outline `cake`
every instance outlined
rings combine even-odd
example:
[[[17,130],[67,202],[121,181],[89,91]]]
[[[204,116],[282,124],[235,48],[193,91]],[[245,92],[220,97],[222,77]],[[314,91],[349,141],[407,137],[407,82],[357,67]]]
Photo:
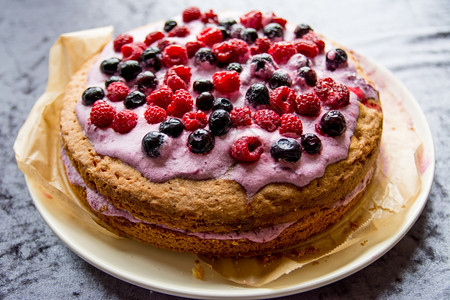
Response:
[[[116,234],[138,240],[160,248],[218,257],[243,257],[272,254],[292,247],[335,224],[362,199],[365,190],[372,177],[378,155],[382,129],[382,113],[378,93],[351,52],[319,35],[308,25],[290,23],[272,13],[263,14],[257,10],[244,14],[225,13],[219,16],[211,10],[204,12],[191,6],[174,19],[147,25],[117,36],[75,74],[66,89],[61,116],[62,159],[71,185],[96,222]]]

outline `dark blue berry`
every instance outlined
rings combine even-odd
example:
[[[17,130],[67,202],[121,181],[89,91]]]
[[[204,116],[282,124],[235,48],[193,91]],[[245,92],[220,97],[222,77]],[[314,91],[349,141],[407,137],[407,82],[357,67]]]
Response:
[[[113,75],[117,72],[118,66],[121,61],[119,58],[115,57],[111,57],[102,61],[100,67],[101,72],[107,75]]]
[[[241,38],[241,34],[245,29],[245,27],[243,25],[239,24],[234,24],[230,27],[229,32],[230,30],[230,37],[232,38],[236,38],[240,39]]]
[[[193,84],[193,90],[198,93],[207,92],[208,92],[214,89],[214,85],[213,85],[212,81],[211,81],[207,79],[197,79]]]
[[[93,105],[96,101],[104,98],[105,94],[103,89],[99,87],[89,87],[83,92],[82,97],[82,103],[87,106]]]
[[[168,32],[172,30],[173,28],[177,26],[177,22],[173,20],[167,20],[164,25],[164,31]]]
[[[345,118],[341,112],[334,110],[332,110],[323,115],[318,126],[319,132],[329,136],[338,136],[345,132],[346,128],[346,122]]]
[[[223,36],[222,40],[226,40],[229,36],[229,32],[227,28],[223,26],[217,26],[218,29],[222,32],[222,36]]]
[[[214,147],[215,141],[215,139],[213,135],[210,131],[203,129],[197,129],[188,136],[187,145],[191,152],[198,154],[202,154],[210,152]]]
[[[251,45],[252,44],[255,42],[258,37],[258,34],[256,30],[252,28],[246,28],[241,32],[241,36],[240,38],[246,42],[246,43]]]
[[[271,156],[277,161],[279,160],[283,160],[287,162],[297,162],[301,158],[302,152],[300,144],[294,139],[290,138],[281,138],[274,143],[271,147],[270,152]]]
[[[167,135],[157,131],[152,131],[150,132],[149,132],[143,137],[141,145],[142,145],[142,150],[148,157],[152,158],[156,158],[161,156],[160,149],[164,142],[167,137]]]
[[[229,112],[231,112],[233,108],[233,106],[229,99],[225,98],[216,98],[218,99],[214,100],[212,108],[214,110],[223,109]]]
[[[307,66],[306,66],[298,69],[298,76],[303,78],[308,86],[314,87],[316,85],[317,81],[317,75],[315,71],[311,68]]]
[[[304,36],[304,35],[310,31],[312,31],[312,29],[309,25],[305,24],[301,24],[297,25],[294,31],[296,38],[300,38]]]
[[[140,91],[137,91],[137,90],[128,94],[126,98],[124,100],[124,106],[128,109],[133,109],[138,107],[146,103],[146,98],[145,94]]]
[[[155,75],[150,71],[144,71],[137,76],[136,80],[136,84],[139,90],[144,91],[144,92],[148,89],[153,89],[157,86],[158,82],[158,81]]]
[[[202,92],[196,99],[196,104],[197,108],[203,111],[207,111],[211,109],[213,104],[214,98],[214,96],[209,92]]]
[[[269,81],[269,86],[271,89],[275,89],[281,86],[284,86],[291,87],[292,83],[292,80],[290,76],[286,71],[280,70],[276,70],[272,75]]]
[[[217,136],[221,136],[226,134],[229,130],[231,126],[231,120],[229,112],[223,109],[217,109],[212,112],[209,117],[209,128],[213,135]]]
[[[160,123],[160,129],[159,127],[160,132],[164,133],[169,136],[176,138],[180,136],[184,129],[184,126],[181,120],[174,118],[170,118]]]
[[[227,71],[236,71],[237,73],[241,73],[243,70],[242,65],[236,62],[232,62],[234,63],[230,63],[226,68]]]
[[[276,23],[270,23],[264,27],[264,34],[271,40],[278,40],[283,39],[284,33],[283,27],[280,24]]]
[[[237,24],[237,21],[231,18],[227,18],[222,20],[220,20],[218,25],[221,26],[225,27],[226,29],[230,29],[232,25]]]
[[[328,70],[333,71],[337,69],[338,68],[347,66],[347,61],[348,57],[346,52],[342,49],[338,48],[337,49],[333,49],[329,50],[326,54],[326,66]]]
[[[154,70],[155,72],[161,69],[162,65],[162,54],[160,49],[155,47],[150,47],[146,49],[145,49],[141,56],[141,61],[146,68],[150,68]]]
[[[319,137],[316,135],[312,133],[306,133],[301,136],[301,144],[305,152],[309,153],[310,154],[315,154],[319,153],[322,147],[321,141]]]
[[[142,69],[138,61],[133,60],[129,60],[124,62],[119,66],[119,75],[125,79],[128,82],[135,79],[138,74],[142,72]]]
[[[194,57],[194,62],[198,65],[200,65],[206,63],[206,62],[212,65],[214,64],[216,60],[215,56],[211,50],[211,49],[204,47],[205,48],[200,48],[196,53]]]
[[[106,89],[111,83],[116,82],[124,82],[123,78],[122,78],[119,76],[112,76],[107,79],[106,78],[105,85]]]
[[[253,56],[251,63],[251,65],[255,65],[255,70],[258,71],[262,69],[266,69],[266,65],[269,64],[274,65],[274,63],[271,55],[267,54],[268,53],[264,53]]]
[[[268,88],[263,84],[259,83],[254,83],[256,84],[251,85],[247,91],[245,97],[246,101],[254,107],[258,106],[259,105],[264,105],[269,104],[269,98],[270,100],[269,92]]]

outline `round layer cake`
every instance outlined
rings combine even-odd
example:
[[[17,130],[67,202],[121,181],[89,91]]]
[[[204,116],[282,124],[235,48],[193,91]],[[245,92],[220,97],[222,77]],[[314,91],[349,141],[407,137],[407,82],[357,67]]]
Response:
[[[211,10],[203,12],[192,6],[172,20],[148,25],[118,36],[79,70],[68,85],[61,114],[61,138],[64,150],[62,155],[69,180],[79,195],[80,200],[92,213],[99,224],[114,232],[163,248],[214,256],[242,256],[265,255],[291,247],[334,224],[360,200],[374,172],[382,131],[382,115],[378,94],[351,53],[317,34],[307,24],[291,24],[271,13],[265,15],[256,10],[243,15],[235,14],[217,15]]]

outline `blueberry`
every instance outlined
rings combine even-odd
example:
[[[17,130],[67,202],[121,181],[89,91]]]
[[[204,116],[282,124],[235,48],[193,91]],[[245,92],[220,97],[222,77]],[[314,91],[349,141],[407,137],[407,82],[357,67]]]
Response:
[[[256,71],[267,68],[266,67],[266,64],[274,64],[272,57],[272,56],[266,53],[262,53],[264,54],[255,55],[252,59],[251,64],[256,66]]]
[[[96,101],[104,98],[105,94],[103,89],[99,87],[89,87],[83,92],[82,97],[82,103],[87,106],[93,105]]]
[[[312,31],[312,29],[309,25],[305,24],[301,24],[297,25],[294,31],[296,38],[300,38],[304,36],[304,35],[310,31]]]
[[[329,136],[338,136],[345,132],[346,128],[346,121],[342,113],[338,111],[334,110],[332,110],[323,115],[318,126],[319,132]]]
[[[136,78],[136,77],[140,72],[141,74],[142,69],[138,61],[133,60],[129,60],[124,62],[119,66],[119,75],[121,76],[128,82]]]
[[[134,91],[130,93],[129,93],[125,99],[124,100],[124,104],[127,109],[133,109],[138,107],[146,103],[146,98],[145,94],[140,91]]]
[[[214,64],[216,60],[215,56],[211,50],[211,49],[204,47],[206,48],[200,48],[196,53],[194,57],[194,62],[198,65],[200,65],[207,62],[211,65],[213,65]]]
[[[223,109],[217,109],[212,112],[209,117],[209,127],[213,135],[217,136],[221,136],[226,134],[229,130],[231,126],[231,121],[229,112]]]
[[[210,152],[214,147],[215,141],[215,139],[213,135],[210,131],[203,129],[197,129],[188,136],[187,145],[191,152],[198,154],[202,154]]]
[[[334,49],[332,49],[326,53],[326,66],[328,70],[333,71],[337,69],[338,68],[347,66],[347,61],[348,57],[346,52],[342,49],[338,48]]]
[[[252,28],[245,28],[241,33],[241,34],[240,38],[246,42],[246,43],[251,45],[252,44],[255,42],[258,37],[258,34],[256,30]]]
[[[222,40],[226,40],[229,36],[229,32],[227,28],[223,26],[217,26],[217,27],[222,33],[222,38],[223,36]]]
[[[155,47],[150,47],[146,49],[145,49],[141,56],[141,60],[142,62],[145,67],[153,69],[155,72],[161,69],[162,65],[162,56],[161,51],[159,48]]]
[[[301,158],[302,152],[300,144],[294,139],[290,138],[281,138],[274,143],[271,147],[270,152],[271,156],[277,161],[281,159],[287,162],[297,162]]]
[[[229,64],[226,68],[227,71],[236,71],[237,73],[241,73],[243,70],[242,65],[236,62],[233,62]]]
[[[230,37],[232,38],[236,38],[240,39],[241,38],[241,34],[245,29],[245,27],[243,25],[239,24],[235,24],[231,26],[229,30],[230,32]]]
[[[306,66],[298,69],[298,76],[304,78],[305,82],[307,85],[312,87],[316,85],[317,81],[317,75],[315,71],[311,68],[307,66]]]
[[[292,83],[292,80],[290,76],[286,71],[280,70],[276,70],[272,75],[269,81],[269,86],[271,89],[275,89],[281,86],[284,86],[291,87]]]
[[[233,108],[233,106],[229,99],[225,98],[218,98],[213,102],[212,109],[215,110],[221,109],[231,112]]]
[[[271,23],[265,26],[263,31],[266,36],[271,40],[282,40],[284,35],[284,31],[282,26],[280,24],[276,23]]]
[[[184,129],[184,125],[183,124],[179,119],[174,118],[170,118],[160,123],[160,129],[159,127],[160,132],[164,133],[169,136],[176,138],[180,136]]]
[[[214,85],[213,84],[210,80],[206,79],[197,79],[193,84],[193,90],[198,93],[207,92],[208,92],[214,89]]]
[[[125,81],[119,76],[112,76],[107,79],[106,79],[105,83],[105,87],[108,88],[109,85],[114,82],[121,82]]]
[[[167,20],[164,25],[164,31],[169,32],[175,27],[177,26],[177,22],[173,20]]]
[[[158,82],[158,81],[155,75],[150,71],[144,71],[137,76],[136,80],[136,84],[139,90],[144,91],[144,93],[146,89],[153,89],[157,86]]]
[[[207,111],[211,109],[213,104],[214,98],[214,96],[209,92],[202,92],[196,99],[196,104],[197,108],[203,111]]]
[[[228,19],[221,20],[218,25],[221,26],[225,27],[226,29],[230,29],[231,26],[238,23],[237,22],[237,21],[231,18],[226,18]]]
[[[262,105],[269,104],[269,91],[265,85],[260,83],[256,83],[252,85],[251,85],[247,91],[245,97],[248,103],[255,107],[258,105]]]
[[[148,157],[152,158],[156,158],[161,156],[160,149],[164,142],[167,137],[168,136],[160,132],[154,131],[150,131],[152,132],[149,132],[143,137],[141,145],[142,145],[142,150]]]
[[[321,141],[319,137],[316,135],[312,133],[306,133],[301,136],[301,144],[305,152],[309,153],[310,154],[315,154],[319,153],[322,147]]]
[[[121,61],[119,58],[115,57],[111,57],[102,61],[100,67],[101,72],[108,75],[114,75],[117,71],[118,66]]]

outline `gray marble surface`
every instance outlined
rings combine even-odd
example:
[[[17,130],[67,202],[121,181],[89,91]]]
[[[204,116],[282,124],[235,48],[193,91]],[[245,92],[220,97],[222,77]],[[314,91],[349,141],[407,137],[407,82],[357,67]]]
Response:
[[[25,184],[24,177],[17,167],[12,149],[17,133],[35,102],[45,89],[47,78],[49,49],[61,33],[114,24],[116,34],[146,23],[167,18],[180,12],[182,8],[193,4],[217,10],[252,10],[273,11],[289,20],[308,23],[315,29],[344,44],[370,56],[391,70],[416,97],[430,124],[436,148],[436,174],[426,207],[415,225],[393,249],[368,267],[340,281],[306,293],[290,296],[284,299],[320,299],[325,298],[348,299],[412,299],[450,299],[449,231],[450,227],[449,181],[450,169],[450,0],[314,1],[239,1],[232,0],[188,1],[131,1],[127,0],[95,1],[34,1],[2,1],[0,13],[0,89],[2,93],[0,109],[0,264],[0,299],[176,299],[176,297],[157,293],[133,285],[112,277],[85,262],[64,245],[47,226],[34,206]]]

